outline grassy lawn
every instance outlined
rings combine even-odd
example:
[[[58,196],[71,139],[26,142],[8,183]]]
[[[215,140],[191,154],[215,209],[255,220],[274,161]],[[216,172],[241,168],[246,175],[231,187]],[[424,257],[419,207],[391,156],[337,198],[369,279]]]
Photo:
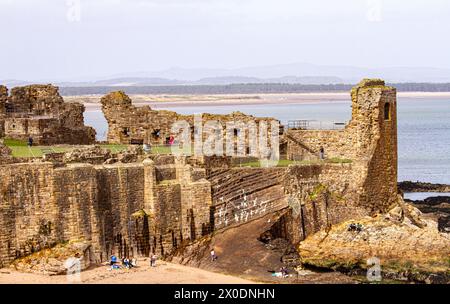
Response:
[[[25,141],[10,139],[4,139],[4,144],[12,150],[12,154],[14,157],[23,158],[38,157],[42,157],[44,153],[55,152],[57,153],[70,151],[73,148],[69,146],[38,146],[28,147],[27,142]]]
[[[324,163],[351,163],[352,161],[348,159],[332,158],[331,159],[327,159],[323,161],[318,160],[306,161],[281,160],[280,159],[276,167],[287,167],[292,164],[303,165],[319,164]],[[241,166],[242,167],[253,167],[257,168],[261,167],[261,163],[258,161],[254,161],[252,162],[248,162],[234,165],[237,167]]]
[[[12,157],[23,158],[42,157],[46,153],[59,153],[68,152],[81,147],[74,145],[67,145],[45,146],[36,146],[28,147],[27,143],[26,141],[11,139],[4,139],[3,143],[12,150]],[[101,147],[109,150],[113,153],[119,153],[127,149],[128,145],[118,144],[102,144]],[[164,146],[152,146],[152,154],[170,154],[171,152],[170,147]]]

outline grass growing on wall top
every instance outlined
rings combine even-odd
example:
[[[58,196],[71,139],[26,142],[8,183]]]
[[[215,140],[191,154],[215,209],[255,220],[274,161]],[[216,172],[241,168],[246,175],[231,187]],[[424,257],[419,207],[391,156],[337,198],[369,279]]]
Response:
[[[332,158],[331,159],[327,159],[323,161],[317,160],[306,160],[302,161],[284,160],[279,160],[277,166],[278,167],[287,167],[290,165],[309,165],[313,164],[332,163],[352,163],[352,161],[348,159]],[[261,167],[261,163],[258,161],[251,161],[249,162],[244,162],[240,164],[237,164],[234,166],[239,167],[253,167],[257,168]]]
[[[10,139],[4,139],[3,143],[11,149],[13,157],[21,158],[25,158],[42,157],[46,153],[58,153],[69,152],[73,150],[81,147],[82,146],[70,145],[64,145],[42,146],[36,146],[28,147],[27,142],[22,140]],[[115,144],[102,144],[100,147],[108,149],[113,153],[118,153],[127,149],[127,145]]]

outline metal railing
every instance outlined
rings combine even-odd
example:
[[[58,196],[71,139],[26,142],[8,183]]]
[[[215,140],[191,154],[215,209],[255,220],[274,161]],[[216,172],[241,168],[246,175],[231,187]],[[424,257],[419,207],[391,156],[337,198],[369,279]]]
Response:
[[[347,124],[343,122],[329,121],[307,120],[289,120],[286,127],[287,129],[304,130],[337,130],[344,129],[346,125]]]

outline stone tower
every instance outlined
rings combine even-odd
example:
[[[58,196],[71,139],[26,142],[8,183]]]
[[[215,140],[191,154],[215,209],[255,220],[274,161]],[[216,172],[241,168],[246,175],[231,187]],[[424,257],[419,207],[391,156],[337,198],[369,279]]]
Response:
[[[353,88],[351,93],[352,99],[352,120],[349,127],[352,130],[355,158],[364,163],[367,171],[367,177],[363,187],[364,191],[362,201],[366,201],[370,208],[374,211],[385,211],[397,201],[397,172],[398,168],[397,141],[397,118],[396,89],[392,87],[386,86],[384,80],[372,79],[365,79],[357,86]]]

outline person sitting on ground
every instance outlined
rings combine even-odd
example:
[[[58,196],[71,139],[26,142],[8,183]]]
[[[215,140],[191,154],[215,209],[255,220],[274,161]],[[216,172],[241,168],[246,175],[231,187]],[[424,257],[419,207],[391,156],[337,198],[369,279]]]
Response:
[[[124,267],[129,269],[130,267],[131,269],[131,265],[129,260],[126,256],[123,260],[123,263]]]
[[[356,227],[355,223],[351,223],[350,225],[349,223],[348,230],[349,231],[353,231],[357,228]]]
[[[363,228],[362,225],[363,224],[357,223],[355,228],[357,232],[361,232]]]
[[[112,255],[110,261],[110,266],[112,266],[116,264],[117,262],[117,257],[114,255]]]

